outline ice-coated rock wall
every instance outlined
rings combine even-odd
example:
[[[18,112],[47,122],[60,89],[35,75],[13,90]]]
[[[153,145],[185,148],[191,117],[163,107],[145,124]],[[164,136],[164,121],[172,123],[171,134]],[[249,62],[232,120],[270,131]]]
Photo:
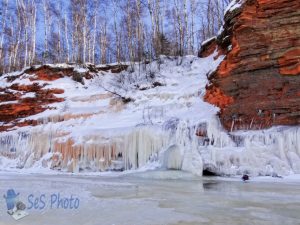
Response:
[[[39,92],[30,95],[24,90],[13,88],[21,85],[30,86],[32,79],[41,84],[38,90],[45,92],[64,87],[63,92],[51,93],[61,101],[46,102],[42,113],[24,114],[24,118],[18,116],[22,110],[12,118],[5,122],[2,115],[0,125],[3,128],[0,133],[0,170],[12,170],[21,169],[37,172],[55,170],[70,172],[91,172],[155,169],[180,169],[201,176],[203,171],[223,175],[249,174],[256,175],[286,175],[292,173],[299,173],[299,127],[274,127],[268,130],[229,132],[223,129],[217,115],[219,109],[208,103],[203,101],[208,74],[215,70],[225,57],[215,50],[212,55],[202,58],[191,56],[181,57],[160,57],[159,62],[155,61],[142,67],[136,64],[134,69],[115,74],[110,71],[101,71],[91,74],[88,79],[83,77],[84,83],[78,83],[71,78],[73,68],[68,76],[57,72],[60,68],[56,65],[36,70],[30,74],[24,73],[8,74],[0,78],[0,97],[8,91],[19,96],[26,96],[26,103],[38,101],[37,95],[43,99]],[[10,115],[9,105],[21,104],[25,101],[21,98],[12,102],[6,98],[1,104],[6,113]],[[46,73],[49,68],[54,68],[58,75],[53,77]],[[152,74],[155,78],[148,78]]]
[[[1,168],[48,168],[70,172],[91,171],[125,170],[158,168],[167,169],[179,169],[191,172],[197,175],[201,176],[204,169],[219,175],[237,175],[246,173],[253,175],[268,175],[273,176],[300,173],[300,129],[296,127],[275,127],[269,130],[236,132],[229,134],[224,131],[217,118],[205,123],[190,124],[190,122],[173,118],[166,122],[161,126],[138,126],[109,137],[100,132],[91,136],[85,136],[80,140],[74,140],[58,133],[42,133],[35,129],[28,133],[2,133],[0,137],[1,149],[1,158],[0,162]]]

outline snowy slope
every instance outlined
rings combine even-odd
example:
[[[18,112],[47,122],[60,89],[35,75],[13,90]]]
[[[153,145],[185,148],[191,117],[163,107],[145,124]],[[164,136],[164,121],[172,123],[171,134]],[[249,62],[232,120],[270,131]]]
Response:
[[[74,172],[90,172],[114,170],[152,169],[157,168],[181,169],[201,176],[204,169],[220,174],[233,175],[247,173],[255,175],[284,175],[296,173],[300,173],[300,148],[298,142],[299,133],[298,128],[276,128],[266,131],[241,132],[230,134],[223,130],[216,116],[219,109],[203,101],[208,74],[214,70],[222,60],[224,56],[214,59],[217,53],[203,59],[192,56],[181,58],[174,58],[162,57],[158,60],[146,65],[135,65],[127,70],[118,74],[102,71],[98,73],[91,80],[84,79],[84,84],[78,83],[69,77],[65,77],[52,81],[47,81],[47,88],[60,88],[66,91],[62,94],[55,95],[66,100],[49,106],[53,108],[22,120],[38,120],[40,125],[32,127],[23,127],[0,133],[0,169],[5,170],[15,170],[19,168],[24,170],[42,172],[50,169]],[[4,78],[0,78],[0,87],[4,88],[10,85]],[[21,82],[29,82],[28,77],[33,75],[24,74]],[[75,68],[79,74],[87,71],[83,68]],[[132,100],[125,104],[119,96]],[[68,65],[53,65],[53,67],[65,67]],[[20,82],[20,79],[13,82]]]

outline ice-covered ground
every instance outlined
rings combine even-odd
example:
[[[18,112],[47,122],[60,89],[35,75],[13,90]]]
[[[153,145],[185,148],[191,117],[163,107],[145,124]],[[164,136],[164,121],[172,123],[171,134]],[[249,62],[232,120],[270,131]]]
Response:
[[[256,176],[261,175],[275,176],[300,174],[300,131],[298,127],[275,127],[268,130],[254,131],[242,131],[229,134],[222,127],[217,118],[218,108],[203,101],[205,87],[208,82],[207,77],[209,73],[215,70],[224,57],[214,54],[206,58],[198,58],[194,56],[187,56],[183,58],[165,57],[146,65],[138,64],[119,74],[103,71],[96,74],[93,79],[89,80],[84,79],[84,84],[75,81],[68,77],[49,82],[46,88],[62,88],[66,92],[56,96],[65,98],[64,102],[51,105],[56,108],[27,118],[38,120],[40,125],[33,127],[25,127],[6,132],[0,133],[0,169],[6,171],[19,170],[31,172],[46,172],[51,169],[68,172],[83,172],[87,173],[117,170],[142,170],[162,168],[179,169],[201,176],[203,170],[209,170],[220,175],[240,175],[245,173]],[[29,83],[29,74],[24,74],[20,79],[12,82]],[[5,87],[12,84],[6,82],[5,77],[17,74],[16,73],[0,78],[0,87]],[[117,95],[133,100],[126,104]],[[86,72],[84,68],[74,68],[79,72]],[[51,65],[55,67],[68,65]]]
[[[36,224],[51,225],[55,224],[66,225],[99,225],[180,225],[217,224],[243,225],[247,224],[266,225],[294,225],[299,224],[300,218],[300,195],[299,180],[286,179],[283,184],[278,178],[272,178],[272,182],[265,178],[264,182],[256,180],[245,183],[238,179],[203,178],[192,176],[191,174],[178,171],[153,171],[123,175],[113,177],[97,176],[47,175],[29,175],[9,173],[0,173],[0,195],[6,194],[7,190],[11,188],[20,193],[19,200],[23,201],[29,208],[31,204],[28,200],[28,195],[33,194],[35,198],[45,194],[45,206],[42,210],[38,209],[27,209],[29,215],[17,222],[6,213],[6,205],[4,199],[0,197],[0,225],[20,224],[27,225]],[[55,203],[51,210],[50,197],[54,194],[60,194],[60,198],[78,198],[80,202],[78,209],[67,209],[57,208]],[[42,202],[38,202],[40,207]]]

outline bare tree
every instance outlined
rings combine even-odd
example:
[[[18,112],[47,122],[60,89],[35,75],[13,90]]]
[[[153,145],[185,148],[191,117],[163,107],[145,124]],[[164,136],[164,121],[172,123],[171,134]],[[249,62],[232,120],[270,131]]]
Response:
[[[222,25],[224,11],[230,0],[117,0],[108,1],[104,0],[68,0],[70,4],[66,4],[64,0],[51,1],[47,0],[2,0],[0,11],[0,73],[11,71],[42,62],[47,63],[69,62],[84,63],[100,63],[119,62],[129,59],[132,63],[149,61],[163,54],[182,55],[189,54],[195,54],[203,41],[215,35]],[[43,32],[43,38],[36,37]],[[39,31],[41,24],[43,28]]]
[[[4,67],[3,46],[4,36],[5,32],[4,31],[6,27],[7,14],[8,6],[8,0],[6,0],[3,2],[3,6],[4,12],[3,14],[1,24],[2,22],[1,30],[0,47],[0,60],[1,64],[0,65],[0,69]]]
[[[31,62],[30,60],[29,64],[34,64],[36,55],[36,23],[37,19],[36,14],[37,9],[36,8],[36,4],[34,0],[32,0],[31,3],[31,13],[30,11],[31,19],[31,23],[32,37],[32,41],[31,58]]]
[[[105,17],[101,17],[100,20],[101,21],[100,24],[100,46],[101,56],[101,60],[100,60],[102,64],[106,64],[107,62],[107,58],[108,42],[107,29],[108,23],[106,15]],[[104,11],[104,15],[106,13],[105,9]]]
[[[66,47],[66,51],[67,55],[66,58],[66,62],[69,63],[70,61],[70,56],[69,41],[68,30],[68,26],[67,13],[65,13],[64,18],[64,31],[65,37]]]
[[[49,4],[47,0],[43,0],[44,20],[44,28],[45,32],[44,37],[44,45],[43,60],[45,64],[47,61],[48,53],[49,55],[48,48],[48,36],[50,28],[50,15]]]

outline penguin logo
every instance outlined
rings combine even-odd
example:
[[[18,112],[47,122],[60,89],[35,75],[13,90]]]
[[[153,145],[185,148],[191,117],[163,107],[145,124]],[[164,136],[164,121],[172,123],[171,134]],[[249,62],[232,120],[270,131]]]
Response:
[[[19,193],[16,194],[15,190],[14,189],[10,189],[8,190],[7,191],[7,195],[4,195],[4,197],[6,201],[7,209],[8,211],[13,210],[15,206],[18,199]]]
[[[16,193],[14,189],[9,189],[8,191],[7,189],[7,194],[3,196],[6,201],[7,211],[8,214],[12,216],[15,220],[18,220],[28,215],[28,213],[24,210],[26,209],[26,205],[23,202],[19,201],[19,193]]]

